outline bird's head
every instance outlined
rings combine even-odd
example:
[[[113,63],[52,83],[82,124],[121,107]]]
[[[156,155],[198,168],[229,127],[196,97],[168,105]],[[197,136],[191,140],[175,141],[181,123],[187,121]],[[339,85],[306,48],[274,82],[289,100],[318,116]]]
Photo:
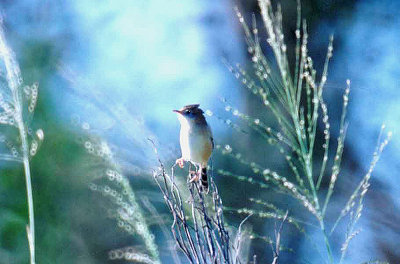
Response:
[[[205,112],[199,108],[199,104],[194,104],[190,105],[187,105],[182,108],[178,110],[172,110],[178,114],[178,118],[181,123],[185,122],[192,123],[198,123],[205,122],[205,119],[203,113]]]

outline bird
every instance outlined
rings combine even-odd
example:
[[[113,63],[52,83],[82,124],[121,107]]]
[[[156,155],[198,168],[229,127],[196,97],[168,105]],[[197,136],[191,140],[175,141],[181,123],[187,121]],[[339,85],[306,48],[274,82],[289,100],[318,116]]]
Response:
[[[199,108],[200,104],[190,104],[192,105],[187,105],[178,110],[172,110],[176,112],[180,123],[180,144],[182,156],[178,159],[176,161],[180,168],[184,168],[184,162],[189,162],[195,166],[197,170],[194,174],[195,176],[189,182],[198,182],[200,179],[200,190],[206,193],[208,192],[208,183],[207,168],[210,157],[214,148],[214,142],[211,129],[206,120],[202,110]]]

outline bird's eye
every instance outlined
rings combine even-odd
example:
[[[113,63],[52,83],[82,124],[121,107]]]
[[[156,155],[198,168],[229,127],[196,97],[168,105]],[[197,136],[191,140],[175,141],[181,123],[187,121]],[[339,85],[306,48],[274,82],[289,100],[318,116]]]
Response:
[[[190,114],[189,115],[192,113],[189,109],[188,111],[187,109],[186,114]]]

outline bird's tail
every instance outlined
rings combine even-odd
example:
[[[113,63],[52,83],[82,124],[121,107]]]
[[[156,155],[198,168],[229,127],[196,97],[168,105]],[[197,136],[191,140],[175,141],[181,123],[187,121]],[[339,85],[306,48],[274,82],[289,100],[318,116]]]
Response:
[[[201,167],[201,171],[200,184],[201,190],[206,193],[208,193],[209,184],[208,183],[207,170],[207,166],[203,167]]]

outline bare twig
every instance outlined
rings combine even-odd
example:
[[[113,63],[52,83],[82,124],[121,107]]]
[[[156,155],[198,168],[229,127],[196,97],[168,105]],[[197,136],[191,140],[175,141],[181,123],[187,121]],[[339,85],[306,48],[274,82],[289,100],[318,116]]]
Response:
[[[154,174],[154,178],[163,195],[166,204],[173,218],[173,222],[171,226],[172,234],[178,246],[185,255],[190,263],[202,264],[209,263],[240,263],[238,259],[234,258],[237,254],[234,247],[231,245],[229,233],[226,228],[223,217],[223,207],[221,198],[216,185],[210,177],[210,193],[206,194],[201,191],[197,183],[188,182],[188,197],[183,198],[180,190],[174,181],[173,168],[171,170],[171,174],[167,173],[165,167],[158,156],[159,168]],[[149,139],[153,146],[156,153],[157,151],[153,141]]]
[[[278,264],[278,262],[280,251],[280,246],[281,234],[283,227],[284,224],[288,217],[288,212],[287,210],[280,224],[279,228],[276,228],[275,226],[275,240],[276,240],[275,244],[275,248],[276,249],[272,248],[273,253],[273,260],[272,264]],[[272,247],[272,245],[270,246]]]

